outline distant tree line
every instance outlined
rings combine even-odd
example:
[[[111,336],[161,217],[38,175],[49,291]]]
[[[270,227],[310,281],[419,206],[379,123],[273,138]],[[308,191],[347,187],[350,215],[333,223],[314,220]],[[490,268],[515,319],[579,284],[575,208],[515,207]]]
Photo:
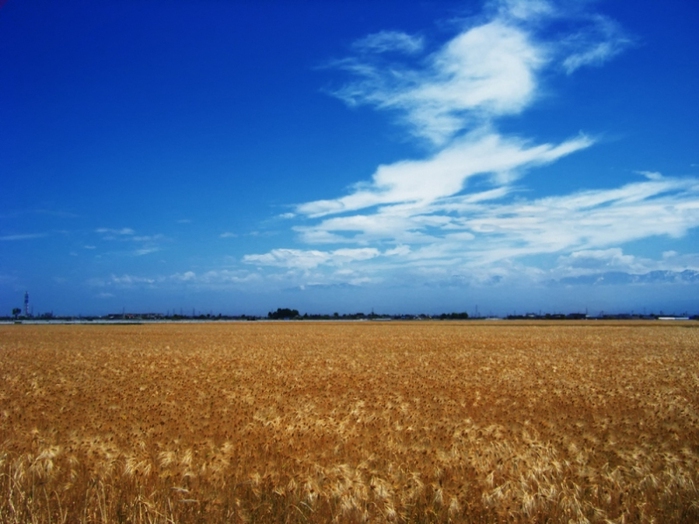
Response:
[[[391,315],[387,314],[377,314],[373,312],[369,314],[361,312],[346,314],[340,314],[336,312],[332,314],[313,314],[305,313],[301,315],[298,310],[287,308],[279,308],[275,311],[268,313],[267,318],[273,320],[360,320],[391,319],[402,320],[425,319],[456,320],[464,320],[469,318],[468,313],[464,312],[444,313],[440,315],[433,316],[424,314],[415,315],[409,314]]]
[[[460,312],[462,313],[451,313],[447,314],[445,313],[441,314],[438,318],[442,320],[465,320],[469,318],[469,317],[468,313],[464,312]]]
[[[59,316],[49,312],[34,316],[24,316],[20,308],[16,307],[11,309],[12,316],[0,316],[0,320],[14,320],[18,322],[23,320],[88,321],[176,321],[180,320],[223,321],[229,320],[250,321],[267,319],[273,320],[460,320],[490,318],[488,317],[471,316],[466,312],[458,312],[435,314],[384,314],[372,312],[368,314],[362,312],[341,314],[337,312],[330,314],[301,313],[295,308],[278,308],[267,313],[266,317],[254,315],[229,315],[218,313],[195,314],[193,310],[192,315],[169,313],[135,313],[123,312],[104,315],[76,316]],[[602,312],[595,316],[584,313],[536,313],[514,314],[503,317],[491,317],[512,320],[580,320],[589,319],[646,320],[669,318],[679,318],[699,320],[699,315],[690,315],[685,312],[680,315],[672,314],[638,314],[630,313],[606,314]]]

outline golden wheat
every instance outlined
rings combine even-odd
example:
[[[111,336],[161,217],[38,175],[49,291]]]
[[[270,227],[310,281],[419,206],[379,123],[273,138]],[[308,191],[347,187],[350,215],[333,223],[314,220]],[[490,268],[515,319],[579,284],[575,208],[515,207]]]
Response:
[[[622,323],[310,323],[306,322],[119,326],[0,326],[0,522],[132,522],[136,523],[253,522],[699,522],[699,328],[696,324]]]

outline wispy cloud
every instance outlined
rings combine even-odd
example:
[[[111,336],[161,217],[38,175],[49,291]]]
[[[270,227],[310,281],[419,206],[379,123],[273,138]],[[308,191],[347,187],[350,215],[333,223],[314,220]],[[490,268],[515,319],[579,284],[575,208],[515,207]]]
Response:
[[[0,241],[16,241],[27,240],[45,237],[47,235],[44,233],[37,233],[35,234],[17,234],[0,236]]]
[[[679,237],[692,228],[699,226],[699,184],[696,179],[666,179],[662,181],[654,180],[630,184],[617,189],[580,191],[572,194],[533,200],[520,200],[510,204],[464,205],[457,200],[442,209],[458,213],[450,225],[455,229],[462,228],[476,236],[470,247],[486,253],[488,260],[528,254],[554,252],[575,249],[590,249],[616,245],[648,237],[664,235]]]
[[[648,179],[651,180],[661,180],[663,177],[661,173],[653,171],[637,171],[636,173],[643,176]]]
[[[136,234],[133,229],[126,227],[118,229],[110,228],[99,228],[95,230],[96,232],[104,235],[108,235],[108,237],[119,236],[128,236]]]
[[[156,234],[154,235],[142,235],[132,236],[131,239],[136,242],[154,242],[164,240],[165,236],[161,234]]]
[[[6,219],[9,218],[15,218],[28,215],[43,215],[58,218],[79,218],[77,214],[70,212],[58,210],[44,209],[26,209],[22,210],[0,213],[0,218]]]
[[[126,274],[122,275],[111,275],[109,279],[105,281],[97,280],[92,280],[91,283],[98,286],[110,285],[114,285],[118,287],[148,286],[152,286],[158,282],[160,278],[147,277]]]
[[[332,93],[350,105],[370,105],[382,110],[392,110],[415,136],[426,139],[436,146],[442,146],[459,133],[478,129],[501,117],[521,113],[540,97],[540,74],[547,69],[561,67],[569,74],[584,66],[602,64],[623,51],[631,41],[613,21],[600,15],[585,15],[570,13],[551,2],[536,0],[510,0],[489,3],[491,16],[480,23],[469,25],[445,44],[417,60],[399,61],[390,51],[409,51],[411,57],[425,49],[423,40],[399,32],[382,32],[362,38],[353,47],[359,54],[334,62],[335,66],[352,74],[355,78]],[[540,29],[548,23],[572,16],[576,20],[575,31],[547,40]]]
[[[402,32],[396,31],[382,31],[367,36],[355,42],[352,47],[355,51],[363,53],[380,53],[397,52],[411,54],[422,51],[424,44],[424,40],[420,37],[412,36]]]
[[[550,163],[562,157],[591,145],[592,141],[589,137],[581,136],[556,145],[551,144],[531,145],[520,139],[503,137],[494,132],[470,134],[456,140],[428,159],[400,161],[394,164],[379,166],[370,185],[360,185],[353,194],[332,200],[315,201],[297,206],[297,211],[302,214],[315,217],[346,212],[384,204],[419,202],[426,205],[441,198],[452,196],[462,191],[467,180],[476,175],[493,175],[499,183],[511,182],[520,171],[533,166]]]
[[[406,281],[490,283],[520,280],[539,281],[577,277],[586,272],[619,271],[640,274],[651,271],[683,271],[680,263],[670,255],[657,261],[641,260],[622,252],[623,244],[654,236],[678,237],[699,226],[699,180],[664,176],[656,171],[636,171],[644,180],[614,188],[584,189],[543,198],[531,197],[526,184],[526,172],[594,146],[595,138],[580,132],[560,141],[542,143],[531,137],[505,135],[497,129],[501,119],[522,114],[540,99],[547,88],[543,80],[555,74],[572,74],[586,66],[600,66],[628,48],[632,41],[612,19],[582,10],[591,5],[560,4],[543,0],[503,0],[486,3],[483,16],[473,19],[445,44],[430,49],[426,39],[397,32],[380,32],[361,39],[352,48],[355,54],[332,64],[351,75],[351,80],[331,93],[349,105],[365,105],[393,113],[411,136],[429,143],[429,152],[422,158],[412,158],[378,166],[369,180],[357,183],[346,195],[298,204],[290,218],[298,221],[294,229],[303,243],[328,249],[277,248],[265,253],[245,255],[243,262],[258,267],[267,276],[297,283],[335,284],[341,282],[363,283],[401,279]],[[547,268],[522,262],[532,257],[547,258]]]
[[[194,288],[210,288],[219,289],[228,285],[233,286],[243,286],[247,285],[259,287],[263,280],[259,274],[245,270],[216,269],[202,272],[186,271],[167,274],[148,275],[120,274],[113,274],[105,278],[91,278],[86,282],[89,287],[100,289],[165,289],[180,288],[184,285]],[[108,291],[103,291],[102,295],[112,294]]]
[[[132,255],[137,256],[142,256],[146,255],[160,251],[160,247],[151,246],[153,247],[145,247],[136,249],[132,251]]]
[[[496,12],[498,17],[506,20],[510,20],[515,22],[520,21],[538,20],[545,18],[556,16],[558,10],[549,0],[494,0],[485,5],[487,8]]]
[[[161,250],[161,243],[168,239],[162,234],[146,235],[137,235],[135,230],[131,228],[125,227],[123,228],[99,228],[94,231],[102,236],[102,240],[113,242],[120,242],[138,246],[126,252],[122,253],[133,256],[144,256]]]
[[[400,62],[389,51],[415,41],[410,47],[412,55],[424,49],[424,41],[401,33],[385,32],[367,36],[353,47],[362,53],[336,62],[336,66],[350,73],[355,78],[332,93],[350,105],[363,104],[394,112],[412,135],[427,139],[435,150],[428,158],[405,160],[378,167],[370,181],[357,184],[350,194],[336,198],[303,203],[295,207],[298,215],[315,218],[390,204],[419,204],[413,210],[467,191],[469,179],[479,175],[489,176],[492,189],[505,188],[530,168],[549,163],[593,145],[594,138],[582,134],[559,143],[538,144],[532,139],[503,135],[497,131],[497,119],[523,112],[540,97],[542,73],[563,65],[569,72],[594,61],[590,54],[600,45],[606,44],[618,51],[623,47],[621,32],[612,22],[601,16],[576,16],[578,30],[566,38],[549,41],[542,37],[542,25],[565,16],[563,10],[544,0],[511,0],[488,3],[489,16],[467,26],[447,43],[416,60]],[[311,240],[308,229],[302,229],[306,239]],[[364,222],[371,220],[371,215],[364,215]],[[324,241],[337,240],[331,236]]]
[[[355,261],[366,260],[374,258],[380,255],[379,249],[371,248],[365,248],[349,249],[348,248],[331,251],[284,249],[276,249],[266,254],[260,255],[248,255],[244,257],[243,261],[247,263],[268,266],[289,267],[303,269],[310,269],[324,264],[340,265]]]
[[[494,264],[524,256],[604,249],[652,236],[678,237],[699,226],[699,180],[663,177],[605,190],[583,190],[567,195],[527,200],[521,196],[510,202],[503,202],[496,198],[475,198],[471,195],[458,196],[418,208],[398,205],[384,207],[370,215],[355,215],[326,219],[316,225],[298,229],[306,240],[361,243],[401,243],[421,246],[402,257],[406,267],[418,262],[423,266],[451,264],[465,268],[490,267]]]
[[[632,40],[621,29],[618,24],[606,17],[596,15],[590,18],[590,24],[578,32],[566,38],[562,43],[564,49],[570,51],[561,64],[569,75],[584,66],[600,66],[625,50],[632,44]]]

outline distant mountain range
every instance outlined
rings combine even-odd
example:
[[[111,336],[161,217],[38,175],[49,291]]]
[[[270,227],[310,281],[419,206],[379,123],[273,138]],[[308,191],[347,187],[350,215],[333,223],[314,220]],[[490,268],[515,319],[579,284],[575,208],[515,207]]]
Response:
[[[691,270],[678,271],[664,270],[658,270],[640,274],[636,274],[618,271],[612,271],[579,276],[575,277],[566,277],[558,281],[561,283],[579,285],[617,285],[640,284],[654,284],[671,283],[676,284],[681,283],[694,284],[699,283],[699,271]]]

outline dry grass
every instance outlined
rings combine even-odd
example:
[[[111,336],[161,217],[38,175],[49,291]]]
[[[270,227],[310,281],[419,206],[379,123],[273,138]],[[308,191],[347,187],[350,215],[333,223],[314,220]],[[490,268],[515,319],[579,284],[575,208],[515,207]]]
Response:
[[[0,523],[87,522],[179,523],[200,522],[699,522],[699,327],[695,324],[517,323],[468,323],[258,323],[215,325],[71,326],[0,326]]]

